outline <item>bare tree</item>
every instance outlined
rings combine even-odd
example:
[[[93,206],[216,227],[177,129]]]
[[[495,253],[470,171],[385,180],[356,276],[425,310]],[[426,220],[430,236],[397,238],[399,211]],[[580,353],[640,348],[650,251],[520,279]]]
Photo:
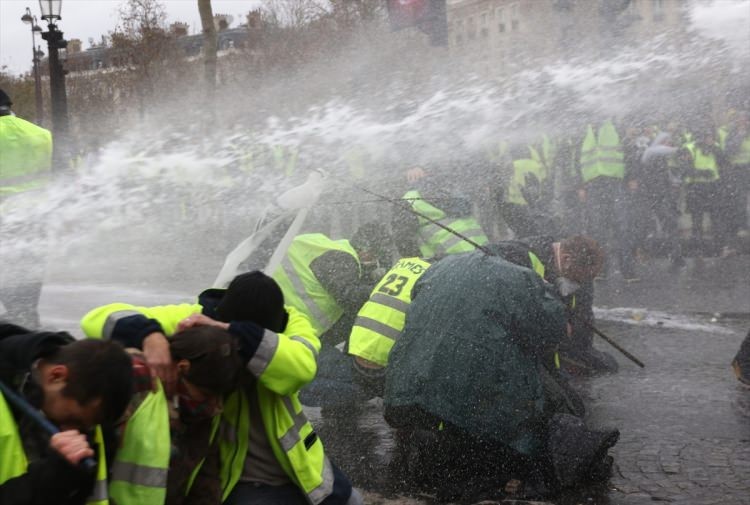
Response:
[[[165,73],[165,68],[170,59],[174,59],[176,51],[175,43],[166,28],[166,13],[163,5],[157,0],[127,0],[120,8],[120,22],[111,35],[112,50],[120,60],[127,63],[128,73],[142,111],[157,88],[157,79]]]
[[[198,5],[201,21],[203,34],[204,78],[208,103],[213,107],[215,97],[217,66],[217,36],[212,9],[211,0],[198,0]]]

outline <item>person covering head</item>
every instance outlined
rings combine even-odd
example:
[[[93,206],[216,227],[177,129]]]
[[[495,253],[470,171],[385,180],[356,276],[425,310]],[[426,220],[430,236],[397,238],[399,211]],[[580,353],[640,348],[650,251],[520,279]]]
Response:
[[[566,238],[560,241],[560,245],[559,254],[557,258],[557,268],[560,275],[576,282],[583,283],[594,279],[602,270],[604,263],[604,252],[597,242],[591,238],[579,235]]]
[[[276,332],[283,332],[288,320],[288,315],[284,307],[284,296],[278,284],[270,277],[259,271],[253,271],[236,276],[231,282],[216,309],[218,319],[224,322],[235,321],[252,321],[259,325]]]
[[[132,363],[130,357],[119,343],[110,341],[80,340],[60,347],[53,353],[40,359],[34,373],[43,392],[42,409],[47,417],[62,428],[77,428],[88,429],[99,423],[116,421],[126,409],[132,393]]]
[[[182,373],[182,377],[195,386],[214,395],[222,395],[229,392],[235,388],[242,365],[237,349],[237,344],[234,338],[225,330],[210,326],[197,326],[175,333],[170,340],[170,352],[173,360]]]
[[[19,326],[0,323],[0,379],[7,390],[0,394],[0,504],[51,503],[69,505],[98,502],[99,490],[106,488],[106,471],[102,432],[98,424],[112,424],[121,417],[130,399],[133,385],[131,359],[120,344],[111,341],[77,340],[65,332],[34,332]],[[48,427],[42,427],[35,410],[39,411],[60,430],[51,434]],[[97,463],[95,471],[88,465],[78,464],[85,458],[93,458]]]

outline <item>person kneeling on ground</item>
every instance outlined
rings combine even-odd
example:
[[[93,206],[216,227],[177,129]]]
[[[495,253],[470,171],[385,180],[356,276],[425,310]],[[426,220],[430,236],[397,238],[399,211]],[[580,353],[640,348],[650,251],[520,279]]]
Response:
[[[445,257],[428,269],[415,284],[403,332],[389,354],[384,399],[386,421],[400,432],[398,436],[411,485],[436,491],[440,500],[473,499],[496,496],[510,479],[521,479],[523,495],[545,495],[609,475],[611,460],[606,451],[617,441],[618,431],[592,432],[575,415],[557,413],[558,405],[546,394],[541,370],[566,330],[565,308],[550,288],[535,272],[482,252]]]
[[[320,343],[308,319],[293,308],[285,305],[279,286],[265,274],[256,271],[237,276],[226,289],[211,289],[200,295],[199,303],[146,307],[117,303],[93,309],[80,322],[87,336],[110,338],[128,342],[129,347],[142,347],[149,366],[163,378],[170,377],[173,388],[175,374],[168,340],[177,330],[200,326],[216,326],[237,337],[244,369],[238,386],[224,400],[220,430],[220,473],[223,503],[234,505],[254,504],[283,505],[306,504],[321,505],[361,505],[362,499],[347,478],[326,456],[322,442],[305,416],[298,398],[299,390],[315,377]]]
[[[9,389],[15,391],[61,430],[52,436],[9,399],[0,393],[0,502],[4,505],[30,505],[45,504],[78,505],[106,502],[106,463],[99,424],[112,423],[122,415],[132,395],[132,360],[122,347],[115,342],[77,341],[66,332],[32,332],[16,325],[0,322],[0,381]],[[92,458],[98,463],[91,472],[80,464],[86,458]]]

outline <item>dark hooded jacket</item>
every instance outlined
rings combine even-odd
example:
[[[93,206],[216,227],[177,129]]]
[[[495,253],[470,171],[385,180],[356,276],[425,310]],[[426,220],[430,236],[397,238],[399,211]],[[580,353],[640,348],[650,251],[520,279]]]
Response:
[[[534,236],[515,240],[498,242],[487,246],[491,252],[513,263],[528,268],[532,268],[529,252],[537,256],[545,267],[545,280],[553,285],[558,285],[558,275],[556,271],[553,244],[555,240],[550,236]],[[558,290],[557,294],[566,307],[569,321],[572,327],[572,336],[568,339],[563,339],[560,346],[564,350],[569,347],[582,348],[591,346],[593,335],[591,328],[594,322],[593,303],[593,295],[594,289],[592,281],[583,284],[572,294],[563,294]]]
[[[84,504],[94,485],[94,475],[72,466],[49,448],[49,436],[17,408],[10,404],[17,424],[29,465],[26,473],[0,484],[0,505],[46,505],[50,504],[71,505]],[[30,370],[36,360],[52,353],[60,347],[74,341],[73,337],[64,332],[33,332],[16,325],[0,322],[0,378],[6,386],[17,391],[32,405],[39,408],[42,400],[41,389],[30,379]]]
[[[510,447],[522,454],[531,455],[542,449],[548,412],[539,369],[548,348],[554,348],[565,331],[565,309],[546,284],[533,272],[497,257],[478,252],[449,256],[437,262],[420,278],[413,290],[413,300],[408,310],[404,331],[392,349],[386,374],[385,413],[387,421],[395,427],[435,429],[443,422],[475,435]]]

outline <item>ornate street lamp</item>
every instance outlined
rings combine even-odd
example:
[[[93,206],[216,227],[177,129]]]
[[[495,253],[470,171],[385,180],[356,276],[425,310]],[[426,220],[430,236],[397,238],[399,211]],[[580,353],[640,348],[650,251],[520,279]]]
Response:
[[[50,84],[52,120],[54,143],[53,163],[55,169],[60,169],[67,165],[68,160],[66,155],[68,126],[67,109],[67,101],[65,85],[65,72],[60,59],[59,50],[67,47],[67,42],[63,37],[63,33],[56,27],[55,20],[61,20],[61,0],[39,0],[42,15],[42,19],[46,20],[48,24],[48,31],[42,33],[42,38],[48,42]]]
[[[62,0],[40,0],[39,2],[42,13],[41,17],[49,23],[54,23],[55,20],[61,20],[61,4]]]
[[[33,62],[33,67],[35,86],[36,123],[41,125],[43,121],[43,105],[42,98],[41,81],[39,73],[39,61],[40,51],[38,51],[35,40],[36,32],[41,32],[42,30],[37,23],[36,17],[32,16],[30,8],[26,6],[26,11],[21,20],[25,23],[31,25]]]

